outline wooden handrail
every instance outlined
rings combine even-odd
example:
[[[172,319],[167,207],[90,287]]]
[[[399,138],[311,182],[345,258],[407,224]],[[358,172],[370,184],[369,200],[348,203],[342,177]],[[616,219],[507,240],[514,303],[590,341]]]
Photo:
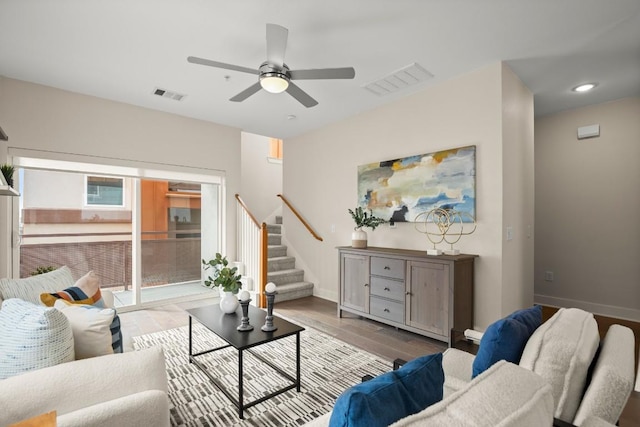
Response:
[[[242,199],[239,194],[235,194],[235,197],[237,201],[238,201],[252,221],[256,226],[256,227],[260,228],[260,224],[255,217],[250,211],[247,206]]]
[[[295,215],[299,220],[307,229],[312,235],[315,238],[320,241],[323,241],[322,237],[319,236],[311,227],[301,216],[297,211],[282,194],[277,194],[277,197],[281,198],[283,201]]]

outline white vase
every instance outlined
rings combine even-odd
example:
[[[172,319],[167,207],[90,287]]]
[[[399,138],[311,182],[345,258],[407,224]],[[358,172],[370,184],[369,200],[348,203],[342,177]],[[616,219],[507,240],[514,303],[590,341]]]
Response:
[[[226,314],[230,314],[235,312],[239,304],[238,300],[236,295],[231,292],[226,292],[220,291],[221,295],[220,304],[220,310]]]
[[[367,248],[367,233],[361,229],[357,229],[353,231],[352,236],[352,247],[355,248]]]

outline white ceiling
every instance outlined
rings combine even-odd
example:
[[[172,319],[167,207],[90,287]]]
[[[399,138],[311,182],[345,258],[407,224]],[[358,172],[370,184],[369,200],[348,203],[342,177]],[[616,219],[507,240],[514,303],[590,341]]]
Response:
[[[0,0],[0,75],[62,89],[232,126],[253,133],[285,139],[368,110],[497,61],[506,61],[535,95],[536,116],[640,94],[640,0],[223,0]],[[272,95],[262,90],[239,104],[227,100],[255,82],[256,76],[187,63],[186,57],[191,55],[256,69],[265,59],[265,23],[275,23],[290,29],[285,61],[291,69],[324,68],[353,66],[357,72],[354,80],[310,80],[296,83],[320,103],[308,110],[286,93]],[[364,90],[364,86],[416,61],[435,76],[427,81],[381,97]],[[156,87],[188,95],[180,102],[152,95]],[[570,89],[582,82],[599,82],[599,86],[589,93],[577,94]]]

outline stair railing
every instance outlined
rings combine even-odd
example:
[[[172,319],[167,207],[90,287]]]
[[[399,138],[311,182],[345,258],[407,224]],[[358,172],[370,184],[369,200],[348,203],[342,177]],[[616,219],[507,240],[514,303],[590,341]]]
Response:
[[[320,241],[323,241],[323,238],[318,235],[308,223],[298,212],[282,194],[277,194],[277,197],[281,198],[282,200],[285,204],[294,214],[298,219],[307,229],[311,234],[313,237]]]
[[[237,205],[237,261],[242,262],[245,267],[244,276],[253,278],[258,292],[258,300],[257,305],[262,308],[266,307],[266,297],[264,293],[267,280],[267,262],[268,242],[267,227],[264,222],[259,223],[253,214],[251,213],[239,194],[235,194]]]

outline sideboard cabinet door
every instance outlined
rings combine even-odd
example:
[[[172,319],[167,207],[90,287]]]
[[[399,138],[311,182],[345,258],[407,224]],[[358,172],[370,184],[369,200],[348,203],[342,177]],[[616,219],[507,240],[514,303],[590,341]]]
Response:
[[[450,295],[450,267],[448,263],[409,261],[407,267],[407,274],[406,317],[405,321],[407,325],[436,334],[448,339],[450,328],[449,321]]]
[[[364,313],[369,313],[370,286],[369,285],[369,256],[346,253],[342,253],[340,258],[341,276],[341,296],[340,294],[341,305]]]

